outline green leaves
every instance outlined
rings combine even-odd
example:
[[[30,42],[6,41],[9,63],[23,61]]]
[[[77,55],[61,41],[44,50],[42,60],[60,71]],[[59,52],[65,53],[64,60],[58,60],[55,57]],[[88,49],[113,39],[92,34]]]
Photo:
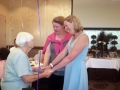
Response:
[[[96,39],[96,35],[92,35],[91,37],[92,39]]]
[[[96,42],[97,41],[93,40],[92,39],[91,44],[95,44]]]

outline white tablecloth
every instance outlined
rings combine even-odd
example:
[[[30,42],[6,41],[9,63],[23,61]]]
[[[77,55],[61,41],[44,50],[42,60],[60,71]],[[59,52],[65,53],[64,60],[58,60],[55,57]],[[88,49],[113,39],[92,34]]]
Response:
[[[114,59],[116,58],[110,59],[105,59],[93,58],[89,58],[86,62],[86,67],[89,68],[103,68],[112,69],[116,69],[118,72],[120,68],[120,59]]]

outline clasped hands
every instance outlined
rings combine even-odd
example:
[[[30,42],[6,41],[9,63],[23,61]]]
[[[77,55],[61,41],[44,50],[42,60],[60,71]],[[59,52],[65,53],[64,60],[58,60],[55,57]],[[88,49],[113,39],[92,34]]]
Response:
[[[45,67],[47,66],[42,66],[40,67],[43,72],[44,76],[44,77],[49,78],[53,72],[53,71],[50,66]]]
[[[50,66],[47,66],[47,67],[43,65],[41,66],[40,67],[40,74],[43,74],[45,78],[49,78],[50,76],[53,72]],[[38,72],[38,68],[36,68],[37,70]]]

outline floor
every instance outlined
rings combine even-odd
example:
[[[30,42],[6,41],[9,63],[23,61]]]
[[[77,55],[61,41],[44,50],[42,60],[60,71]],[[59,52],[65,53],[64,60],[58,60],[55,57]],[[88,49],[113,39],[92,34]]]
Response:
[[[88,84],[89,86],[89,90],[120,90],[120,81],[115,81],[117,82],[111,81],[106,80],[108,81],[103,80],[105,81],[101,80],[89,80]],[[39,84],[39,90],[49,90],[48,87],[47,82],[46,84],[46,79],[40,79]],[[36,87],[36,84],[33,86]]]
[[[89,83],[89,90],[120,90],[120,82],[107,81],[99,80],[90,80]]]
[[[97,80],[89,80],[89,85],[88,83],[89,87],[89,90],[120,90],[120,82],[107,81]],[[47,85],[45,81],[47,80],[41,80],[40,82],[40,86],[39,90],[49,90]],[[0,88],[0,90],[1,90],[1,89]]]

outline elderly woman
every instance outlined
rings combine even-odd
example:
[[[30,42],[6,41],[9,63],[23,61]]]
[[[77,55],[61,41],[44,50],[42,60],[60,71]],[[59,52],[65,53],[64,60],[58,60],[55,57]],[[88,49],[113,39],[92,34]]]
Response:
[[[4,75],[2,79],[1,86],[2,90],[22,90],[22,88],[26,88],[30,86],[30,83],[38,79],[38,75],[34,75],[31,71],[36,69],[32,69],[30,64],[28,56],[27,56],[29,51],[34,47],[34,43],[33,41],[34,37],[29,33],[25,32],[21,32],[17,35],[16,39],[16,43],[18,46],[18,48],[14,49],[15,50],[11,52],[8,57],[6,63],[5,68]],[[46,77],[47,73],[44,72],[44,73],[39,74],[39,78]]]

